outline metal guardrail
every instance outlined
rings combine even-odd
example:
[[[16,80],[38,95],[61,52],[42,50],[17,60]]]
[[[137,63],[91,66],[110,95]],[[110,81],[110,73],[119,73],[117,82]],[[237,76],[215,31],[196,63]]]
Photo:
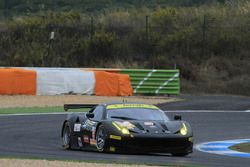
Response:
[[[179,70],[160,70],[152,69],[154,70],[136,69],[121,69],[120,73],[127,74],[129,75],[131,79],[131,83],[134,91],[134,94],[166,94],[171,95],[175,94],[176,95],[180,93],[180,83]]]

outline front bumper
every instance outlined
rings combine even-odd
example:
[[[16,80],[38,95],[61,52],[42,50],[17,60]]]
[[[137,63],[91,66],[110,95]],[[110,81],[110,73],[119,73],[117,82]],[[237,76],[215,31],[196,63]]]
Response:
[[[159,135],[159,136],[138,135],[133,135],[135,136],[122,136],[121,138],[111,139],[108,140],[108,146],[111,148],[110,151],[125,152],[129,152],[146,153],[144,152],[153,153],[191,153],[193,150],[193,146],[192,137],[185,137],[173,135],[167,136],[169,137]]]

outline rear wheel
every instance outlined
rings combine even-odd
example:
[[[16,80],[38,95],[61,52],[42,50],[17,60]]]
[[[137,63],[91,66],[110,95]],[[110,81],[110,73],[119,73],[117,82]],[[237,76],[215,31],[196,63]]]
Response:
[[[71,138],[70,140],[71,136],[70,133],[71,135],[71,133],[70,129],[69,124],[70,123],[66,122],[63,129],[62,138],[62,144],[63,148],[67,149],[71,149]]]
[[[96,147],[99,152],[105,152],[107,147],[107,145],[106,141],[107,135],[105,129],[103,125],[100,125],[97,130],[96,137]]]

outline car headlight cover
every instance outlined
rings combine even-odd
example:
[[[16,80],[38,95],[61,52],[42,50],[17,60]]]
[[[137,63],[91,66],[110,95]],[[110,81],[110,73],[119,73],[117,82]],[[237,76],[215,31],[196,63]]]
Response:
[[[130,134],[129,129],[133,129],[135,126],[131,123],[127,121],[121,122],[117,121],[113,121],[112,124],[123,134]]]
[[[188,130],[185,124],[186,123],[182,123],[182,128],[180,130],[180,134],[183,135],[187,135]]]

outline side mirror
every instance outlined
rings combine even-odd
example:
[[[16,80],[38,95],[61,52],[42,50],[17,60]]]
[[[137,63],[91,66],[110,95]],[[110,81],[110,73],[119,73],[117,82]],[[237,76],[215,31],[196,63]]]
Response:
[[[174,120],[179,121],[177,120],[182,120],[182,119],[181,115],[175,115],[174,118]]]
[[[86,116],[88,118],[94,118],[94,114],[92,113],[87,113]]]

